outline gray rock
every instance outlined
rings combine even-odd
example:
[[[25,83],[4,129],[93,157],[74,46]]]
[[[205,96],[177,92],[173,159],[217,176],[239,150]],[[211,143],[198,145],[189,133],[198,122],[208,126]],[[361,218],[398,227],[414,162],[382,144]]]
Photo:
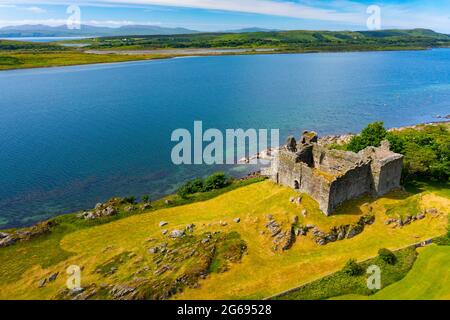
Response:
[[[239,223],[240,222],[240,218],[235,218],[232,220],[236,223]]]
[[[73,296],[77,295],[85,291],[85,289],[81,287],[77,288],[74,288],[70,290],[69,294]]]
[[[167,231],[169,230],[165,229],[163,231],[162,229],[162,234],[165,235],[169,232]]]
[[[10,234],[2,232],[0,232],[0,239],[2,239],[8,237]]]
[[[187,232],[193,232],[195,227],[195,224],[192,223],[192,224],[187,225],[185,229]]]
[[[186,231],[182,230],[174,229],[176,230],[172,230],[169,235],[172,238],[180,238],[184,236]]]
[[[162,221],[159,223],[159,227],[162,227],[168,224],[168,222],[164,221]]]
[[[148,251],[150,254],[154,254],[158,252],[159,251],[159,247],[155,247],[148,249]]]
[[[59,273],[60,272],[56,272],[52,274],[48,277],[48,281],[51,282],[55,281]]]
[[[421,213],[417,215],[417,219],[420,220],[424,219],[425,217],[425,213]]]
[[[131,212],[137,209],[133,206],[128,206],[124,208],[124,211],[127,212]]]
[[[14,237],[11,235],[8,236],[2,239],[0,239],[0,247],[6,247],[11,245],[15,243],[18,239]]]
[[[47,279],[45,278],[43,279],[42,279],[39,281],[38,288],[40,288],[44,287],[47,282]]]
[[[364,227],[359,224],[354,224],[356,225],[351,225],[349,228],[348,235],[347,233],[347,238],[350,239],[359,234],[363,231]]]

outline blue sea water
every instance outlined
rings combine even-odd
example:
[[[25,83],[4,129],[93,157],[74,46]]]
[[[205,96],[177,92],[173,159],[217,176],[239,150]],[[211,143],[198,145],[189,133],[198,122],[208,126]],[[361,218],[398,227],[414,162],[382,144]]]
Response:
[[[113,196],[121,196],[150,194],[154,198],[172,192],[185,180],[222,170],[238,176],[254,169],[246,166],[208,166],[204,165],[174,166],[169,158],[174,143],[170,141],[172,130],[179,128],[192,129],[194,120],[202,120],[204,128],[257,128],[279,128],[283,140],[289,133],[298,136],[303,129],[317,130],[321,135],[359,131],[370,122],[382,120],[388,128],[436,120],[435,115],[450,115],[450,48],[429,51],[301,54],[204,57],[112,64],[9,71],[0,72],[0,228],[27,225],[60,213],[88,208]]]

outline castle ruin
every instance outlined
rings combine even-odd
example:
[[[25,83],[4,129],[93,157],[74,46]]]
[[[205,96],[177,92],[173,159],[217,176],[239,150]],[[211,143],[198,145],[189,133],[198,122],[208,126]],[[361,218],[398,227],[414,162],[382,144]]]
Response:
[[[291,187],[294,189],[308,194],[318,202],[320,208],[326,215],[330,215],[344,201],[357,198],[365,194],[376,196],[381,196],[396,188],[399,188],[402,168],[403,156],[389,150],[389,141],[383,141],[380,147],[368,147],[357,153],[348,151],[334,150],[318,144],[318,137],[316,133],[305,131],[298,142],[292,136],[287,139],[287,144],[280,149],[273,162],[268,174],[272,180],[279,184]]]

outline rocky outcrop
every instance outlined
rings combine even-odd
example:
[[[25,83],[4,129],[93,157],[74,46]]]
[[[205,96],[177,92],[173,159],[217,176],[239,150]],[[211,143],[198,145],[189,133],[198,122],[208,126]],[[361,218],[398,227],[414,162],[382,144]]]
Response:
[[[105,217],[116,215],[118,211],[115,206],[118,204],[111,201],[108,202],[103,204],[102,203],[98,203],[93,210],[89,211],[85,211],[77,215],[78,218],[81,218],[87,220],[92,220],[100,218]],[[129,208],[131,212],[132,211],[130,206],[126,208]]]
[[[273,239],[272,241],[273,245],[272,250],[275,251],[283,251],[287,250],[292,246],[295,241],[295,237],[294,224],[290,225],[288,229],[283,229],[279,223],[270,215],[268,217],[268,221],[265,226],[269,230],[270,235]]]
[[[315,227],[312,231],[314,240],[317,244],[321,245],[325,245],[328,243],[338,241],[345,239],[350,239],[363,232],[365,226],[373,224],[375,220],[375,216],[371,214],[366,214],[359,219],[357,223],[353,224],[336,226],[330,229],[330,232],[326,233]]]
[[[44,221],[37,224],[31,227],[20,229],[10,233],[6,233],[4,232],[0,233],[0,247],[6,247],[12,245],[17,242],[22,241],[28,241],[39,236],[50,233],[52,227],[56,226],[56,222],[48,220],[50,221]]]
[[[405,217],[389,218],[385,221],[385,225],[391,226],[393,228],[400,228],[404,226],[408,225],[416,221],[424,219],[428,214],[435,215],[439,214],[438,210],[435,208],[427,208],[418,214],[412,215],[406,215]]]

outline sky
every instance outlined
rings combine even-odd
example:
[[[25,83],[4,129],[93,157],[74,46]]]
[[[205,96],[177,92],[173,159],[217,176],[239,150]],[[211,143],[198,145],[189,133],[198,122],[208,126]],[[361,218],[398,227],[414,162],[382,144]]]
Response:
[[[202,31],[219,31],[254,27],[285,30],[302,29],[327,30],[367,30],[367,19],[374,13],[368,11],[369,6],[377,5],[380,9],[380,25],[381,29],[398,28],[406,29],[413,28],[426,28],[450,34],[450,0],[412,0],[408,1],[394,0],[323,0],[319,1],[305,0],[74,0],[70,1],[58,0],[0,0],[0,27],[28,24],[65,25],[70,14],[66,13],[69,5],[77,5],[80,9],[82,24],[115,27],[139,24],[166,27],[182,27]]]

